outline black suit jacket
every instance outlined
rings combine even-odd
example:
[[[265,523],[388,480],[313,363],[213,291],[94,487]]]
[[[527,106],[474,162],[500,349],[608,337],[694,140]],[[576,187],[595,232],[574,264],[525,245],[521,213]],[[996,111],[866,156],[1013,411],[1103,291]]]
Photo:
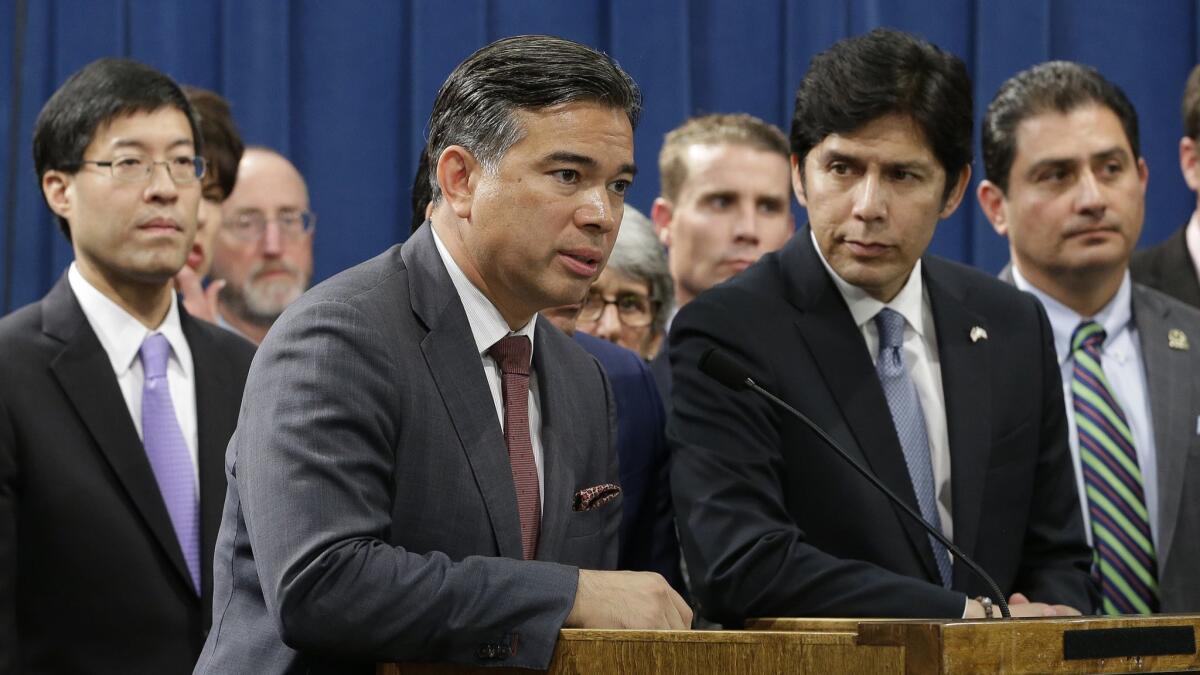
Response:
[[[1200,307],[1200,279],[1187,249],[1185,234],[1186,224],[1168,238],[1155,246],[1135,252],[1132,258],[1130,266],[1132,276],[1135,281],[1165,293],[1195,307]]]
[[[196,595],[158,487],[108,359],[64,275],[44,299],[0,319],[0,530],[0,672],[191,673],[211,619],[212,559],[225,491],[222,457],[235,423],[253,346],[231,333],[181,313],[182,328],[193,355],[196,392],[202,544],[202,598]]]
[[[670,337],[674,403],[667,432],[673,446],[672,485],[684,554],[693,585],[706,616],[730,624],[751,616],[962,616],[966,596],[991,595],[960,561],[955,561],[953,590],[940,587],[928,536],[804,427],[753,393],[729,391],[697,370],[698,359],[709,346],[718,346],[751,369],[756,381],[805,413],[914,508],[918,506],[887,404],[866,345],[840,293],[820,262],[806,228],[749,270],[691,302],[676,317]],[[1037,301],[979,272],[929,256],[922,267],[935,321],[948,421],[954,541],[993,575],[1006,596],[1020,590],[1033,600],[1069,604],[1089,613],[1095,601],[1067,442],[1060,379],[1047,318]],[[973,341],[969,334],[978,325],[989,337]]]

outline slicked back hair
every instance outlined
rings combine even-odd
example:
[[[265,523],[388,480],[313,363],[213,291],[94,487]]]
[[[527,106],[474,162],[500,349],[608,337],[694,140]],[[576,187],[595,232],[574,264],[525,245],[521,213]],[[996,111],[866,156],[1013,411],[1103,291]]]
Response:
[[[1135,159],[1141,158],[1137,115],[1133,106],[1123,91],[1089,66],[1067,61],[1052,61],[1036,65],[1013,76],[1003,83],[988,107],[982,125],[981,141],[985,178],[1007,192],[1011,169],[1015,159],[1018,126],[1026,119],[1047,112],[1068,113],[1083,106],[1098,105],[1110,109],[1120,121]]]
[[[660,186],[660,196],[672,202],[676,200],[687,178],[687,165],[685,155],[689,147],[696,145],[719,145],[724,144],[742,146],[761,151],[780,154],[786,162],[789,156],[788,139],[779,128],[751,115],[743,114],[712,114],[694,117],[666,134],[659,156]]]
[[[34,164],[40,193],[42,179],[46,172],[53,170],[75,174],[81,167],[84,154],[99,127],[117,118],[137,113],[149,113],[168,107],[179,109],[188,120],[197,154],[202,154],[202,138],[197,117],[181,88],[166,75],[142,63],[122,58],[102,58],[91,63],[71,76],[51,97],[43,107],[36,120],[33,143]],[[69,223],[59,216],[58,221],[64,234],[70,240]]]
[[[233,119],[229,102],[217,93],[201,88],[184,86],[183,91],[196,113],[204,140],[203,156],[207,164],[207,172],[204,179],[205,186],[216,185],[221,193],[221,201],[229,197],[236,183],[238,166],[246,148]]]
[[[1185,135],[1194,140],[1200,140],[1200,65],[1196,65],[1191,72],[1186,82],[1182,104],[1182,113]]]
[[[624,111],[635,129],[641,111],[641,94],[636,84],[610,57],[585,45],[553,36],[527,35],[501,39],[478,50],[455,68],[437,94],[429,120],[427,149],[432,202],[440,202],[441,195],[436,176],[436,167],[442,152],[451,145],[459,145],[469,150],[487,171],[494,172],[508,149],[523,137],[524,129],[516,112],[522,110],[535,111],[562,104],[582,101],[599,102]]]
[[[961,172],[971,162],[973,111],[971,84],[965,65],[961,59],[918,37],[892,29],[877,29],[865,35],[842,40],[815,56],[796,93],[790,140],[792,153],[797,156],[802,173],[807,154],[830,134],[849,134],[880,118],[895,114],[909,117],[921,132],[932,153],[946,173],[945,200],[951,194]]]

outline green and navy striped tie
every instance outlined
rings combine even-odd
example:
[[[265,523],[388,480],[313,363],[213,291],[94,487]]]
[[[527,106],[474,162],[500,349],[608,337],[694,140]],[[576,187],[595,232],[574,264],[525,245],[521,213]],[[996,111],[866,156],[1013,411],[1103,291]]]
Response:
[[[1085,321],[1077,327],[1072,338],[1073,376],[1071,387],[1081,462],[1095,554],[1093,573],[1100,587],[1104,614],[1147,614],[1157,612],[1159,607],[1156,562],[1141,474],[1131,431],[1101,367],[1101,348],[1106,336],[1102,326],[1092,321]]]

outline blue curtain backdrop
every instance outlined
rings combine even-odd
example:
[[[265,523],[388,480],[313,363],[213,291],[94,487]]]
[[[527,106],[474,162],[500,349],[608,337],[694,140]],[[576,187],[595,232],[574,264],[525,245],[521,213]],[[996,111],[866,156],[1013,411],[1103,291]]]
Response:
[[[30,147],[34,119],[46,99],[72,72],[101,55],[129,56],[162,69],[178,81],[216,90],[229,98],[246,141],[276,148],[293,159],[309,181],[313,209],[319,214],[314,275],[318,281],[407,238],[409,190],[431,100],[448,72],[472,51],[496,38],[521,33],[552,33],[584,42],[611,53],[637,80],[645,92],[645,115],[636,136],[636,160],[641,169],[629,202],[645,210],[657,193],[656,155],[664,133],[695,113],[747,111],[788,129],[793,93],[812,55],[840,38],[886,25],[918,33],[965,59],[974,79],[977,119],[1000,82],[1020,69],[1047,59],[1071,59],[1094,65],[1125,89],[1138,108],[1151,176],[1143,244],[1157,242],[1185,222],[1195,202],[1178,173],[1177,146],[1181,131],[1179,100],[1186,75],[1197,60],[1198,0],[748,0],[410,0],[254,0],[0,0],[0,157],[3,235],[0,239],[0,314],[40,298],[73,257],[43,203],[33,172]],[[936,253],[996,272],[1008,258],[1005,243],[992,232],[971,195],[933,239]]]

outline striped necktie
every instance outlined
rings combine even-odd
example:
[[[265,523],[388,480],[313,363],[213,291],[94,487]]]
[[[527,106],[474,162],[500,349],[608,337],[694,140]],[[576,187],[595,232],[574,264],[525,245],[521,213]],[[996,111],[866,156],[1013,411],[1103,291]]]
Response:
[[[1101,367],[1101,348],[1107,335],[1100,325],[1092,321],[1083,321],[1072,335],[1073,376],[1071,388],[1081,464],[1095,552],[1093,574],[1100,586],[1105,614],[1149,614],[1159,610],[1155,554],[1141,474],[1130,428]]]

